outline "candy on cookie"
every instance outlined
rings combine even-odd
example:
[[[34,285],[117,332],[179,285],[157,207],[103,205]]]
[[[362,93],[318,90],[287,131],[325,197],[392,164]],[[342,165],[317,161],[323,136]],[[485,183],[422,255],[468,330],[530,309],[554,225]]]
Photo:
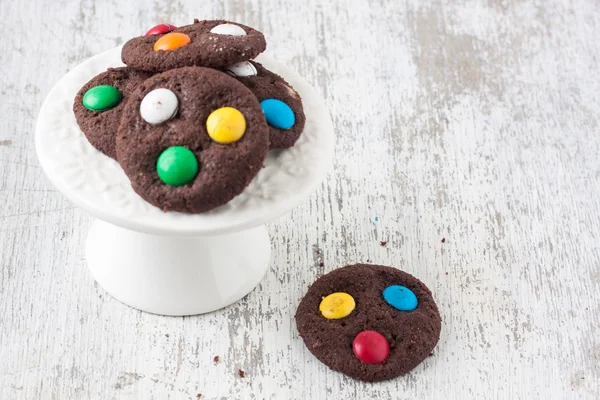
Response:
[[[117,157],[135,191],[148,202],[166,211],[170,210],[191,213],[205,212],[226,203],[242,192],[260,170],[268,152],[268,128],[258,100],[250,90],[226,73],[213,69],[198,67],[184,67],[158,74],[142,83],[131,97],[124,110],[117,137]]]
[[[303,131],[306,120],[301,99],[298,93],[280,76],[268,70],[259,63],[252,61],[247,61],[226,66],[224,70],[248,87],[257,97],[261,103],[261,107],[269,126],[269,134],[270,148],[287,148],[293,146]]]
[[[367,381],[378,381],[390,379],[408,373],[429,356],[439,340],[441,328],[440,314],[430,291],[421,281],[409,274],[391,267],[366,264],[356,264],[337,269],[317,279],[300,302],[295,316],[298,331],[309,351],[320,361],[331,368],[357,379]]]
[[[73,109],[77,123],[89,142],[98,150],[111,158],[116,159],[116,134],[120,121],[122,111],[129,96],[140,84],[153,74],[134,70],[130,68],[122,67],[120,68],[111,68],[94,77],[80,89],[74,100]]]
[[[122,61],[128,66],[141,70],[157,72],[188,66],[197,66],[218,68],[252,59],[265,50],[266,42],[262,33],[248,26],[223,20],[195,20],[193,24],[176,28],[172,25],[162,24],[152,28],[143,36],[134,38],[125,43],[121,52]]]

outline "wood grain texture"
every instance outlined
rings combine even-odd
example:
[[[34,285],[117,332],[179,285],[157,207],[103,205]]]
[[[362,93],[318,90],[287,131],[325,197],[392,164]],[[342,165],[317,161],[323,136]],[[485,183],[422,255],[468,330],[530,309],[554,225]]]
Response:
[[[600,399],[600,135],[600,79],[600,4],[594,0],[449,0],[315,1],[268,0],[262,1],[53,1],[34,0],[21,2],[0,1],[5,40],[0,41],[0,370],[0,399],[186,399],[201,393],[208,399]],[[270,270],[260,286],[240,302],[224,310],[197,317],[169,318],[146,314],[122,305],[95,285],[85,266],[83,246],[91,218],[66,200],[46,179],[35,156],[33,137],[36,115],[45,96],[62,75],[86,58],[121,43],[160,22],[189,23],[194,18],[224,17],[254,26],[266,33],[270,55],[294,67],[322,93],[331,111],[338,138],[334,171],[307,203],[268,226],[274,247]],[[422,279],[433,291],[443,317],[442,337],[434,355],[408,376],[378,384],[356,382],[323,366],[305,349],[296,332],[293,314],[300,299],[316,276],[351,262],[367,260],[404,269]]]

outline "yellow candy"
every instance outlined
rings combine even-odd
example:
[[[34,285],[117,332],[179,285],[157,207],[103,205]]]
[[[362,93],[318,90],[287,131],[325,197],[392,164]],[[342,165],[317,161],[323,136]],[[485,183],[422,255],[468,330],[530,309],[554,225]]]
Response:
[[[349,315],[355,309],[355,302],[352,296],[343,292],[336,292],[325,297],[321,302],[319,308],[323,316],[328,319],[340,319]]]
[[[212,112],[207,119],[206,126],[209,136],[215,141],[222,144],[227,144],[235,142],[241,139],[245,132],[246,128],[246,122],[242,113],[236,109],[231,107],[223,107]]]

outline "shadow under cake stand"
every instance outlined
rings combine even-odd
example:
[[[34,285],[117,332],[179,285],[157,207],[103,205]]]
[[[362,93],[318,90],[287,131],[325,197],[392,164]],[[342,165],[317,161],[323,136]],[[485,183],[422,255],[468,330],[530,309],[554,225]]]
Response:
[[[166,213],[146,202],[133,191],[129,181],[117,162],[95,150],[89,143],[77,125],[72,107],[76,93],[89,79],[111,67],[123,66],[120,58],[121,48],[117,47],[90,58],[67,73],[52,89],[44,102],[39,115],[35,135],[36,150],[41,166],[53,184],[74,203],[96,217],[88,235],[85,249],[88,266],[95,280],[109,293],[123,303],[148,312],[167,315],[191,315],[209,312],[230,305],[243,297],[258,285],[268,269],[270,260],[270,241],[264,224],[289,211],[307,198],[323,180],[332,163],[334,144],[333,126],[325,104],[312,87],[294,71],[265,55],[256,58],[268,69],[284,77],[299,93],[303,100],[306,122],[304,132],[293,148],[270,152],[264,167],[242,194],[223,206],[203,214]]]

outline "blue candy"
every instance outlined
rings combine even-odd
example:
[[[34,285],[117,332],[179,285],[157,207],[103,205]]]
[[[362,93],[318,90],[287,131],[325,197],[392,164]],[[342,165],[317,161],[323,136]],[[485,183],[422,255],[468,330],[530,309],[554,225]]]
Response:
[[[283,129],[290,129],[295,123],[295,117],[291,108],[285,103],[276,99],[266,99],[260,103],[268,124],[276,128]]]
[[[403,286],[398,285],[394,285],[386,288],[383,292],[383,296],[387,303],[388,303],[393,307],[401,311],[412,311],[417,308],[418,302],[416,295],[409,289]]]

